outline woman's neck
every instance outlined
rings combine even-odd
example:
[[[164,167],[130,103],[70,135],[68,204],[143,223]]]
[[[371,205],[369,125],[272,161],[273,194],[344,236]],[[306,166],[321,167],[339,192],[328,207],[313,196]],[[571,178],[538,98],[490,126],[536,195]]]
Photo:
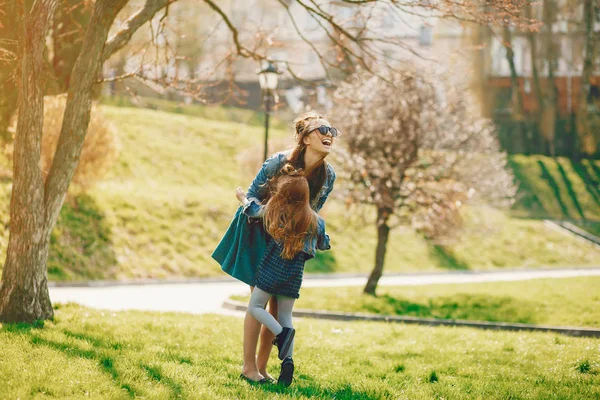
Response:
[[[308,175],[316,166],[320,165],[321,161],[325,158],[322,155],[310,150],[308,147],[304,155],[304,160],[305,170]]]

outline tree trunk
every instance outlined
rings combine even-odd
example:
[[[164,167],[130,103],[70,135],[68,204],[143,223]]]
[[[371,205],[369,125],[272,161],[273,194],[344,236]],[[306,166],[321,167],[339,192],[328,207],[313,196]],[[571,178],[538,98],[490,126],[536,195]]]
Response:
[[[536,130],[539,132],[539,122],[544,106],[544,96],[541,87],[537,63],[537,44],[536,35],[537,34],[528,29],[527,34],[530,44],[530,53],[532,73],[532,79],[534,91],[534,95],[536,99],[537,109],[534,117]],[[531,145],[531,153],[538,153],[542,150],[538,148],[536,146],[537,141],[534,142],[530,132],[528,136],[528,141]],[[525,7],[526,18],[532,19],[532,7],[529,1]]]
[[[77,167],[90,120],[93,91],[93,87],[98,78],[99,72],[103,62],[102,57],[106,40],[113,20],[128,0],[106,0],[96,1],[90,23],[87,30],[80,55],[75,63],[71,77],[61,132],[58,140],[56,153],[45,184],[45,204],[48,227],[53,227],[56,222],[68,188]]]
[[[552,0],[544,0],[543,18],[544,22],[546,57],[548,68],[546,91],[544,98],[544,105],[543,110],[540,116],[540,129],[547,144],[548,154],[553,157],[555,156],[555,139],[556,123],[558,110],[557,103],[558,91],[556,85],[554,73],[557,66],[557,58],[556,51],[553,40],[552,27],[556,11],[556,3]]]
[[[512,108],[512,117],[517,123],[517,130],[516,134],[518,142],[519,151],[524,151],[523,146],[524,136],[526,131],[524,121],[525,119],[523,103],[523,99],[514,60],[514,52],[512,46],[512,37],[509,26],[505,25],[503,28],[503,39],[506,50],[506,57],[509,64],[511,76],[511,88],[512,94],[511,98]]]
[[[18,95],[18,89],[16,85],[16,78],[14,75],[17,63],[16,58],[18,51],[18,46],[13,44],[18,38],[20,13],[17,10],[17,1],[6,1],[3,5],[3,9],[0,13],[0,36],[3,40],[1,47],[12,54],[0,58],[0,144],[4,144],[12,142],[12,138],[8,131],[10,120],[17,108]]]
[[[389,236],[390,229],[387,223],[391,212],[389,208],[378,208],[377,217],[377,226],[378,240],[376,249],[375,266],[368,279],[368,281],[364,289],[364,293],[375,296],[378,282],[382,275]]]
[[[51,231],[55,225],[67,190],[79,161],[82,146],[86,135],[90,117],[92,90],[101,65],[104,46],[110,28],[117,14],[128,0],[96,0],[81,52],[75,64],[70,82],[67,102],[56,153],[45,186],[39,165],[43,124],[44,59],[43,54],[47,29],[58,0],[44,0],[35,3],[25,22],[22,33],[21,70],[20,111],[15,141],[13,189],[11,203],[10,237],[0,291],[0,321],[29,321],[51,318],[53,314],[47,286],[46,265]]]
[[[588,98],[590,90],[590,77],[594,68],[594,55],[596,44],[596,36],[593,28],[594,22],[594,17],[597,11],[593,0],[584,0],[584,16],[586,40],[584,60],[583,61],[583,69],[581,79],[578,107],[576,113],[576,121],[577,133],[582,145],[582,149],[585,154],[590,155],[594,154],[597,149],[597,142],[594,133],[589,125],[588,106]]]
[[[47,285],[46,263],[49,243],[49,235],[45,229],[44,192],[42,173],[39,165],[43,124],[44,59],[45,36],[59,0],[44,0],[35,2],[31,10],[27,13],[22,2],[19,14],[27,16],[21,19],[20,28],[20,59],[19,116],[15,139],[13,167],[14,175],[10,211],[10,234],[6,260],[4,265],[0,293],[0,321],[20,321],[31,322],[37,319],[47,319],[53,316]]]

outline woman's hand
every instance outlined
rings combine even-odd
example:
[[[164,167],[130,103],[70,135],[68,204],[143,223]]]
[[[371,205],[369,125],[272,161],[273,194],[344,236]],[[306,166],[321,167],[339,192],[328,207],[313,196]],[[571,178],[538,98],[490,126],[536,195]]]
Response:
[[[239,185],[236,189],[236,197],[240,203],[243,203],[246,198],[246,195],[242,188]]]

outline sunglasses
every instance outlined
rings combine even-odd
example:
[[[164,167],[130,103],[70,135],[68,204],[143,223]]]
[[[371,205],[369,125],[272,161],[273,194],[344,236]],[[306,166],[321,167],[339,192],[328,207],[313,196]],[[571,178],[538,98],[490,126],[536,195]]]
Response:
[[[330,127],[323,125],[322,125],[317,128],[314,130],[318,130],[321,135],[327,135],[329,131],[330,134],[331,132],[331,136],[334,138],[338,136],[338,132],[336,128]]]

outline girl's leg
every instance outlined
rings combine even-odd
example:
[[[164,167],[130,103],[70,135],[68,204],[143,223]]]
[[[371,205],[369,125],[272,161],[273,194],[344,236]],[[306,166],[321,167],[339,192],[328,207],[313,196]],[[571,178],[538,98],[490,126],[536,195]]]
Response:
[[[282,327],[277,321],[269,312],[264,309],[271,295],[265,292],[259,288],[255,288],[252,293],[248,307],[248,313],[251,315],[268,328],[273,334],[277,335],[283,331]]]
[[[273,348],[273,342],[275,335],[267,328],[263,325],[260,335],[260,342],[257,359],[256,364],[257,362],[258,372],[265,377],[272,379],[272,376],[267,371],[267,365],[270,354]],[[269,313],[275,318],[277,318],[278,312],[278,304],[276,296],[271,296],[269,303]]]
[[[288,297],[282,296],[277,296],[278,304],[278,320],[282,327],[293,328],[292,315],[293,306],[296,299]],[[294,344],[294,340],[293,339],[286,357],[292,357]]]
[[[258,321],[247,312],[244,321],[243,353],[243,361],[242,374],[252,380],[259,381],[265,377],[259,371],[256,364],[256,356],[257,344],[261,327],[260,321]],[[255,287],[251,287],[252,292]]]

